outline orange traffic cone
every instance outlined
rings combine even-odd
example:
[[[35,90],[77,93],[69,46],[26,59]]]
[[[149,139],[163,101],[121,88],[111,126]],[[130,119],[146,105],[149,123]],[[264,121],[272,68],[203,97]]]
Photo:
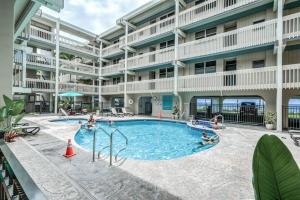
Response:
[[[68,139],[68,143],[66,151],[67,152],[63,155],[67,158],[69,158],[75,155],[76,155],[73,150],[72,146],[71,139]]]

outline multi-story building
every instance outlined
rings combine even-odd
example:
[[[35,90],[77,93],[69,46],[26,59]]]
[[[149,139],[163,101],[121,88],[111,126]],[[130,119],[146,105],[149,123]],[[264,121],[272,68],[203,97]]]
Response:
[[[74,91],[84,95],[79,97],[70,97],[76,104],[72,106],[95,108],[95,97],[98,97],[99,63],[99,46],[96,41],[96,35],[86,30],[80,28],[51,16],[43,13],[40,10],[32,19],[22,34],[22,40],[19,44],[15,45],[15,52],[13,84],[13,90],[15,98],[21,98],[26,100],[26,112],[56,112],[59,105],[59,95],[65,92]],[[87,101],[90,105],[84,105]]]
[[[41,56],[38,51],[27,52],[27,57],[26,72],[17,80],[22,89],[18,92],[23,93],[25,87],[29,93],[48,93],[49,99],[54,98],[60,91],[75,90],[91,96],[89,100],[99,99],[101,106],[105,105],[113,107],[128,107],[137,114],[171,117],[174,105],[178,106],[182,118],[187,119],[191,116],[197,116],[201,118],[210,118],[216,113],[221,113],[227,121],[242,123],[263,124],[263,115],[268,111],[277,112],[277,129],[287,128],[289,124],[288,105],[288,100],[299,94],[300,78],[299,36],[300,32],[300,1],[296,0],[277,1],[269,0],[156,0],[146,4],[122,17],[117,21],[117,25],[97,36],[66,23],[55,20],[42,21],[38,16],[34,18],[28,30],[29,39],[27,45],[39,46],[43,44],[41,48],[46,49],[49,56]],[[86,59],[80,63],[63,61],[57,62],[58,57],[53,55],[55,51],[70,53]],[[79,44],[67,36],[61,37],[60,31],[68,32],[72,34],[76,33],[84,39],[89,40],[89,44]],[[67,83],[66,80],[84,80],[84,76],[90,81],[88,85],[81,83]],[[38,81],[32,73],[37,70],[44,71]]]

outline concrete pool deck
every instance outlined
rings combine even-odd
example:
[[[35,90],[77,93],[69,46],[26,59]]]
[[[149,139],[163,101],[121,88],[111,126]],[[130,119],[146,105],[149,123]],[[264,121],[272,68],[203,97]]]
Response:
[[[172,160],[153,161],[141,160],[126,160],[120,165],[112,167],[108,167],[108,162],[101,159],[92,164],[92,153],[86,151],[82,149],[77,145],[73,143],[77,155],[71,159],[65,159],[62,155],[65,151],[67,139],[72,139],[80,126],[76,125],[56,124],[48,120],[59,119],[59,117],[53,116],[41,116],[37,117],[26,117],[27,121],[39,124],[42,128],[41,132],[35,136],[20,138],[17,142],[7,145],[14,149],[14,145],[22,145],[22,143],[29,145],[33,152],[42,157],[37,159],[43,159],[47,162],[52,163],[50,167],[56,169],[53,171],[59,175],[48,177],[55,182],[55,178],[66,182],[65,192],[69,193],[73,191],[80,193],[82,192],[80,199],[188,199],[186,200],[202,199],[225,200],[254,199],[252,184],[252,157],[255,146],[259,138],[264,134],[275,134],[287,145],[299,165],[300,165],[300,148],[294,145],[288,134],[284,133],[278,133],[267,131],[262,128],[253,129],[237,127],[227,127],[226,129],[216,131],[220,137],[220,142],[214,147],[190,156]],[[58,195],[50,199],[75,199],[66,193],[63,198]],[[30,172],[38,177],[39,170],[35,168],[36,172],[32,170]],[[45,187],[43,193],[48,193]],[[135,117],[133,118],[143,119],[143,117]],[[58,184],[58,191],[60,191],[60,185]],[[29,171],[31,166],[27,165]],[[43,173],[47,174],[47,170]]]

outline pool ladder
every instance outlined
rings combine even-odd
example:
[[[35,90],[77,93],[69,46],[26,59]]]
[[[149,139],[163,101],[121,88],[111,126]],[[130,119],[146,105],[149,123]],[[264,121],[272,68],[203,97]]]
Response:
[[[222,123],[221,128],[222,129],[226,128],[224,126],[224,119],[223,115],[220,114],[216,116],[217,118],[221,117],[221,125]],[[210,120],[212,121],[215,119],[213,118]]]
[[[120,134],[125,141],[125,146],[118,151],[114,156],[115,162],[118,162],[118,158],[119,154],[127,148],[128,144],[128,139],[119,129],[115,128],[113,129],[111,133],[109,133],[104,129],[101,127],[96,127],[99,129],[105,134],[109,137],[109,145],[106,146],[102,148],[98,152],[98,159],[100,159],[101,155],[101,154],[105,149],[109,148],[109,166],[112,166],[113,162],[113,158],[112,160],[113,154],[113,137],[116,133]],[[96,130],[94,130],[93,145],[93,162],[95,161],[96,137]]]

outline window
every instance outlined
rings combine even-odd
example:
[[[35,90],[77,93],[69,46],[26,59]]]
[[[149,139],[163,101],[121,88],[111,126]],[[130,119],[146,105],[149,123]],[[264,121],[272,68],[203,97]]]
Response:
[[[195,35],[195,39],[198,40],[204,38],[205,38],[205,30],[201,30],[203,31],[196,32]]]
[[[167,68],[167,77],[169,78],[170,77],[174,77],[174,69],[172,66],[171,68]]]
[[[120,59],[119,57],[118,59],[114,59],[113,62],[113,64],[115,64],[119,63]]]
[[[196,63],[195,66],[195,74],[204,74],[204,63]]]
[[[256,60],[252,62],[252,67],[255,68],[260,68],[265,67],[265,60]]]
[[[115,44],[119,42],[119,40],[116,40],[112,43]]]
[[[164,68],[159,70],[159,78],[167,78],[174,77],[174,68],[172,67],[168,68]]]
[[[175,41],[174,40],[170,40],[165,42],[160,43],[160,49],[162,49],[173,46],[175,45]]]
[[[138,81],[141,81],[142,80],[142,76],[139,76],[138,79]]]
[[[117,78],[113,78],[113,85],[115,85],[121,82],[121,78],[119,77],[115,77]]]
[[[210,62],[206,62],[205,73],[215,73],[216,71],[216,61],[208,61]]]
[[[159,72],[159,78],[166,78],[166,69],[160,69]]]
[[[195,66],[195,74],[213,73],[217,72],[216,71],[216,61],[207,61],[209,62],[200,63],[196,63]]]
[[[212,27],[214,28],[206,29],[206,37],[210,37],[211,36],[216,35],[217,28],[216,27]]]
[[[156,77],[156,72],[154,71],[150,71],[149,74],[149,80],[155,79]]]
[[[215,27],[210,28],[205,30],[202,30],[198,32],[195,33],[195,38],[196,40],[206,38],[204,37],[209,37],[215,35],[216,35],[217,28]]]

